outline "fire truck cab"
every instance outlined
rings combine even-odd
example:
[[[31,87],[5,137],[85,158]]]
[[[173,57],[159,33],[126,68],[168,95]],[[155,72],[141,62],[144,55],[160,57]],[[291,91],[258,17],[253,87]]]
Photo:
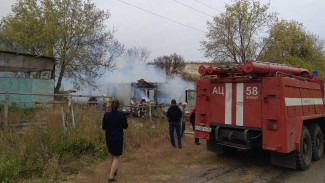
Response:
[[[271,163],[278,166],[304,170],[310,166],[312,160],[319,160],[323,153],[323,136],[325,128],[324,85],[319,77],[313,75],[306,69],[271,63],[249,61],[244,64],[223,68],[200,66],[199,73],[204,77],[197,81],[197,91],[195,137],[207,139],[207,149],[211,151],[226,153],[231,153],[235,152],[239,149],[250,149],[255,147],[270,151]]]

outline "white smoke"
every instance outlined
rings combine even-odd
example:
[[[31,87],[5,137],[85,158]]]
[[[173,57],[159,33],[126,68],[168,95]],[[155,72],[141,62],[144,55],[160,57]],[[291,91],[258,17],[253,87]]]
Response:
[[[185,89],[195,89],[195,82],[189,82],[185,81],[179,76],[175,76],[172,78],[167,78],[166,73],[154,65],[150,65],[140,62],[135,58],[131,58],[127,56],[121,56],[115,63],[116,67],[111,71],[106,71],[100,79],[96,81],[97,88],[88,87],[78,92],[78,94],[89,95],[101,95],[105,94],[108,96],[116,97],[120,100],[122,100],[124,105],[128,105],[129,101],[132,96],[132,89],[131,84],[132,82],[136,83],[138,80],[143,79],[148,82],[158,83],[158,103],[170,103],[171,99],[176,99],[177,102],[181,102],[185,100]]]
[[[121,56],[116,62],[116,68],[113,70],[105,73],[102,77],[98,82],[99,85],[105,85],[108,83],[126,83],[137,82],[137,80],[142,79],[143,79],[148,82],[166,82],[166,78],[162,71],[158,68],[152,65],[148,65],[144,63],[138,62],[135,57],[132,59],[127,56]]]
[[[174,77],[170,79],[169,78],[167,82],[161,85],[160,89],[160,95],[158,98],[158,102],[161,103],[170,103],[171,100],[174,99],[179,103],[185,101],[185,90],[188,89],[195,89],[195,83],[191,82],[187,82],[183,80],[180,76],[174,76]]]

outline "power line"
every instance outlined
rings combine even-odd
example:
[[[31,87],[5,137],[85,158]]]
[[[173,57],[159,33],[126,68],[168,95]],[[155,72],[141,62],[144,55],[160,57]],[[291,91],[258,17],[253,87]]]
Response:
[[[173,0],[176,2],[191,9],[192,9],[205,15],[213,18],[214,17],[210,15],[205,13],[206,12],[203,12],[190,6],[180,2],[176,0]]]
[[[178,24],[184,26],[188,28],[190,28],[197,31],[201,32],[206,33],[206,31],[201,30],[197,28],[187,25],[177,21],[163,16],[150,11],[137,6],[131,4],[122,0],[117,0],[123,3],[133,7],[141,10],[154,15],[164,19]]]
[[[218,10],[211,6],[198,0],[196,0],[197,2],[206,6],[218,12],[222,12],[219,10]]]

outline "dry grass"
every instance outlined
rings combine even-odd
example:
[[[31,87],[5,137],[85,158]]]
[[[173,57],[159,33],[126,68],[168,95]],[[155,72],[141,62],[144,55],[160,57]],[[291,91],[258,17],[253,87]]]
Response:
[[[205,142],[201,141],[202,145],[198,146],[194,144],[194,140],[193,135],[185,135],[183,139],[182,138],[183,148],[179,149],[172,148],[168,138],[162,143],[153,144],[152,146],[142,149],[138,152],[129,157],[127,157],[125,161],[126,161],[130,158],[134,158],[135,160],[129,163],[122,172],[123,173],[121,177],[117,177],[123,182],[133,182],[134,179],[136,183],[137,182],[155,182],[159,183],[170,182],[176,177],[182,176],[184,172],[194,169],[205,167],[206,165],[217,164],[216,154],[211,152],[206,151]],[[144,166],[138,167],[139,164]],[[199,167],[199,163],[201,166]]]
[[[61,111],[59,106],[48,108],[41,108],[35,113],[31,124],[27,129],[20,131],[11,130],[7,131],[1,131],[0,136],[0,183],[13,182],[59,182],[67,180],[70,182],[106,182],[109,169],[108,167],[109,157],[105,143],[104,132],[101,127],[103,112],[92,108],[87,109],[81,106],[74,106],[76,126],[76,128],[72,128],[71,123],[68,123],[68,134],[64,134],[61,116]],[[122,157],[122,162],[117,179],[121,182],[168,182],[180,173],[189,168],[195,168],[198,162],[208,165],[216,154],[205,151],[205,145],[198,146],[194,145],[193,135],[186,135],[183,139],[183,149],[176,149],[172,148],[169,140],[168,129],[168,122],[162,119],[154,119],[154,126],[147,120],[135,118],[128,118],[129,126],[125,133],[124,153]],[[38,123],[39,119],[47,121],[47,126],[43,126]]]
[[[83,155],[90,155],[96,157],[106,156],[100,145],[103,135],[98,128],[98,124],[101,118],[92,116],[96,111],[92,109],[87,110],[79,109],[76,110],[76,116],[77,126],[74,130],[69,123],[67,125],[69,130],[68,134],[64,134],[61,115],[59,106],[58,107],[44,108],[39,109],[31,120],[32,121],[26,129],[17,131],[12,129],[1,131],[0,138],[0,182],[15,182],[20,179],[32,179],[35,177],[45,178],[51,180],[59,180],[65,177],[65,175],[71,173],[64,165]],[[47,125],[45,126],[37,122],[41,120],[47,121]],[[22,110],[17,110],[17,117],[22,115],[18,112]]]
[[[74,106],[76,128],[72,128],[72,123],[67,123],[68,129],[68,133],[64,134],[61,115],[61,107],[55,107],[48,108],[41,108],[36,112],[31,120],[32,122],[25,130],[17,131],[12,129],[7,131],[1,131],[0,136],[0,183],[11,182],[54,182],[66,180],[69,175],[75,174],[86,167],[100,162],[108,157],[108,154],[105,143],[104,132],[101,127],[103,112],[92,108],[87,109],[81,106]],[[147,121],[140,121],[130,118],[129,121],[130,127],[125,134],[125,155],[130,156],[143,147],[149,147],[153,142],[158,144],[167,139],[167,130],[166,123],[160,119],[156,121],[154,127]],[[46,127],[37,122],[41,119],[47,122]]]
[[[128,183],[138,182],[149,183],[153,182],[158,183],[172,182],[175,177],[183,176],[183,173],[191,169],[191,170],[211,165],[222,164],[222,162],[219,163],[215,153],[206,151],[204,142],[202,141],[203,144],[199,146],[195,145],[193,135],[185,135],[182,141],[183,145],[183,149],[172,148],[169,140],[168,129],[168,124],[165,120],[155,126],[160,131],[159,135],[160,137],[153,141],[142,144],[140,148],[132,153],[128,152],[122,155],[121,160],[121,164],[117,178],[118,182]],[[103,162],[82,170],[80,174],[69,178],[68,183],[106,182],[108,177],[109,169],[108,165],[110,160],[107,160]],[[129,129],[133,128],[137,124],[132,124]],[[126,131],[127,135],[130,131]],[[199,164],[203,165],[198,166]]]

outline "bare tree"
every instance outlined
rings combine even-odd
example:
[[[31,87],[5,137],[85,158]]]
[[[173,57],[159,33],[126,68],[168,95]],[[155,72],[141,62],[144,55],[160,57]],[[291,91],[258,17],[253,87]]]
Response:
[[[125,51],[124,45],[119,42],[120,41],[115,40],[111,42],[108,46],[108,50],[109,60],[113,60],[122,55]]]
[[[169,56],[164,56],[158,57],[153,61],[155,65],[157,65],[160,69],[165,70],[166,74],[166,75],[171,76],[175,74],[179,74],[184,69],[186,65],[183,57],[174,53]]]
[[[131,59],[134,59],[139,62],[146,63],[149,55],[150,55],[150,51],[147,48],[143,47],[135,47],[128,49],[126,52],[127,57]]]

